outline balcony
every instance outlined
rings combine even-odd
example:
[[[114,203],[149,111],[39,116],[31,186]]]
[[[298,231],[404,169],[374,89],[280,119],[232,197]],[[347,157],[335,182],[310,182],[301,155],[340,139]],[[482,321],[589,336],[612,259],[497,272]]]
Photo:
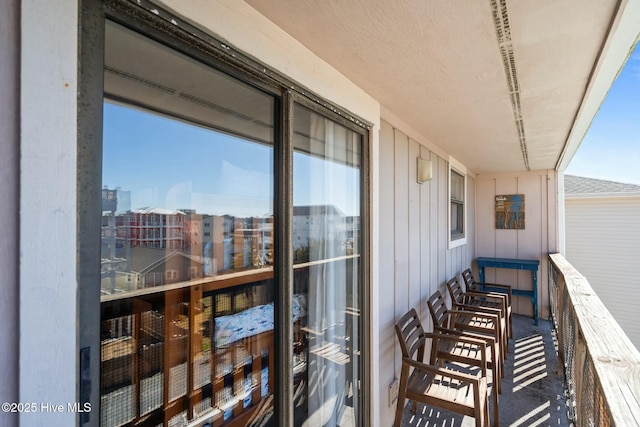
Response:
[[[597,296],[586,279],[559,254],[551,254],[549,258],[550,283],[549,290],[552,320],[541,320],[537,327],[531,318],[514,314],[514,336],[510,342],[510,351],[506,362],[502,393],[499,397],[500,425],[510,426],[531,425],[583,426],[624,425],[640,425],[640,352],[635,348]],[[474,425],[473,419],[419,404],[415,414],[411,413],[411,404],[406,404],[402,426],[425,426],[436,425],[469,426]]]

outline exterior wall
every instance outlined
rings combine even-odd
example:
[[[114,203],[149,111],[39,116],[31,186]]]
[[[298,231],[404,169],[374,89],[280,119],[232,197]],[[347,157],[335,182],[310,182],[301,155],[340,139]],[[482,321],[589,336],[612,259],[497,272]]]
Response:
[[[399,378],[401,365],[400,350],[394,330],[395,321],[413,307],[419,312],[426,330],[431,328],[430,318],[426,302],[429,296],[439,289],[446,293],[445,282],[469,266],[474,257],[474,231],[475,180],[468,175],[467,194],[467,243],[452,250],[447,250],[448,240],[447,210],[448,204],[448,161],[383,120],[380,131],[380,192],[380,225],[376,230],[379,234],[379,265],[374,265],[379,275],[379,306],[378,310],[379,346],[378,353],[380,369],[379,389],[373,391],[379,394],[380,404],[378,417],[381,426],[392,425],[396,405],[388,406],[388,389],[394,378]],[[433,161],[433,180],[421,184],[416,181],[417,157]]]
[[[17,207],[19,203],[19,114],[17,107],[19,103],[19,18],[20,0],[8,0],[3,5],[3,12],[0,16],[0,78],[0,181],[0,230],[2,237],[0,241],[0,290],[0,365],[0,370],[3,374],[3,379],[0,383],[0,402],[18,402],[18,334],[15,327],[18,322],[18,275],[19,237],[18,228],[19,220]],[[17,425],[17,414],[0,414],[0,425]]]
[[[565,198],[566,218],[566,252],[565,257],[580,273],[584,275],[605,305],[636,347],[640,349],[640,323],[637,318],[637,311],[640,304],[640,293],[638,293],[638,279],[640,275],[640,264],[637,259],[640,239],[640,224],[637,219],[640,208],[640,197],[618,197],[574,198]]]
[[[20,244],[19,277],[20,288],[19,319],[19,402],[51,403],[64,406],[77,401],[77,288],[76,215],[77,168],[78,20],[78,0],[62,0],[54,3],[21,1],[20,68],[20,130]],[[75,425],[76,414],[66,411],[55,414],[40,412],[20,414],[20,425]]]
[[[547,254],[558,250],[557,233],[558,215],[557,202],[558,198],[557,185],[558,174],[554,171],[534,171],[529,173],[478,176],[476,186],[476,257],[487,257],[535,259],[540,260],[540,267],[538,271],[538,295],[539,315],[546,319],[549,315],[548,288],[548,267]],[[525,194],[525,230],[497,230],[495,226],[495,195]],[[524,271],[486,268],[485,281],[508,284],[517,289],[532,290],[532,274],[528,271]],[[532,305],[528,297],[514,297],[514,312],[530,316],[533,314]],[[477,267],[474,262],[474,276],[478,277]]]

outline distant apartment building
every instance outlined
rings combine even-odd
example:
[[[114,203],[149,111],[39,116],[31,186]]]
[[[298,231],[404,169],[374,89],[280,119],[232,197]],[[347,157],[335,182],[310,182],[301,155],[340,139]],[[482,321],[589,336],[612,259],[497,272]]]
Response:
[[[185,245],[184,233],[185,229],[185,213],[181,211],[168,209],[147,207],[141,209],[131,210],[116,216],[116,224],[118,244],[130,247],[141,247],[175,249],[184,249]]]
[[[198,213],[195,209],[179,209],[147,208],[122,210],[122,198],[128,209],[130,202],[130,192],[104,188],[102,192],[102,255],[101,270],[103,294],[108,294],[174,283],[246,268],[270,265],[273,261],[273,218],[241,218],[228,215],[214,215]]]

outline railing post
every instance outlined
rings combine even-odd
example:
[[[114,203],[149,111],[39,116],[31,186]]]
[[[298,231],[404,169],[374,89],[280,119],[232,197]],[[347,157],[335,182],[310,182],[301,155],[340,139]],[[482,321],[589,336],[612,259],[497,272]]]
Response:
[[[576,406],[575,417],[578,426],[584,425],[588,417],[583,417],[582,408],[586,406],[583,399],[584,395],[583,385],[584,381],[584,370],[586,361],[587,351],[583,336],[578,326],[576,328],[576,334],[574,344],[574,363],[573,361],[574,373],[575,400]]]

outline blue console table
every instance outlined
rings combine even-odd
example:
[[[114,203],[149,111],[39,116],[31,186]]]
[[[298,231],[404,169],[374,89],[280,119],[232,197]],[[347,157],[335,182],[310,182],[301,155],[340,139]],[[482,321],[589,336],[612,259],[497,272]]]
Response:
[[[479,270],[480,282],[485,282],[485,267],[525,270],[531,271],[533,276],[533,290],[529,291],[516,289],[512,289],[512,294],[518,296],[526,296],[530,297],[533,305],[535,324],[538,325],[538,297],[537,274],[539,266],[539,260],[527,260],[517,259],[480,257],[476,260]]]

